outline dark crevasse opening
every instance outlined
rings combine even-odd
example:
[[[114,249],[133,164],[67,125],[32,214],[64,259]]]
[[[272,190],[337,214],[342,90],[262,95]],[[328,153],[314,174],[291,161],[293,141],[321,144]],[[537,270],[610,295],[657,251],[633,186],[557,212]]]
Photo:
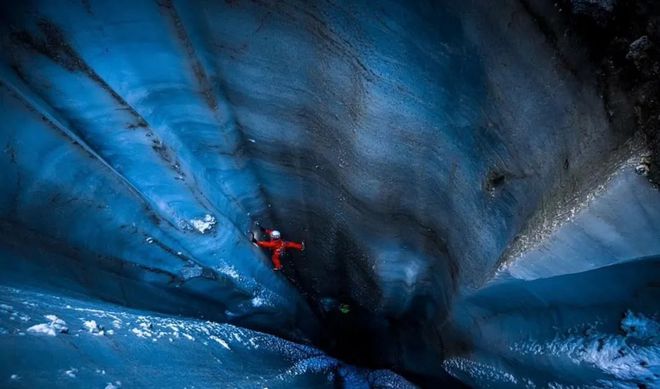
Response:
[[[657,187],[657,68],[658,8],[646,1],[504,1],[496,6],[480,1],[299,2],[102,1],[2,3],[0,30],[0,264],[0,378],[3,386],[118,386],[405,387],[559,387],[575,385],[652,387],[658,383],[660,311],[657,303],[660,205]],[[252,245],[248,236],[255,222],[281,231],[285,240],[306,242],[306,250],[287,252],[282,272],[273,272],[268,252]]]

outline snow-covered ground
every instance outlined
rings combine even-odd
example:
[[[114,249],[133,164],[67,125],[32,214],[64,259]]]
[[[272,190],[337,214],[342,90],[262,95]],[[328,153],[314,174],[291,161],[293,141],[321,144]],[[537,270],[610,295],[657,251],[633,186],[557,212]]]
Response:
[[[413,386],[402,378],[388,371],[372,371],[347,365],[311,347],[294,343],[269,335],[226,324],[180,317],[159,315],[130,309],[98,301],[91,301],[0,286],[0,387],[75,387],[98,388],[143,387],[201,388],[214,387],[331,387],[340,381],[354,387],[368,387],[375,384],[385,387],[404,388]]]

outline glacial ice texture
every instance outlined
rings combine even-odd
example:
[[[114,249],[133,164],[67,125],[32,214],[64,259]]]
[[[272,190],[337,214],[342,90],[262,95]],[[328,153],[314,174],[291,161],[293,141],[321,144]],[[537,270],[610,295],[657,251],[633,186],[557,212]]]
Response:
[[[660,194],[636,169],[650,151],[631,120],[635,104],[614,87],[604,91],[582,49],[549,35],[558,12],[551,2],[504,0],[495,5],[487,1],[258,1],[3,1],[0,11],[0,283],[4,285],[0,357],[6,385],[118,386],[161,384],[206,386],[219,381],[292,387],[345,382],[361,385],[409,385],[396,373],[417,384],[434,387],[464,383],[476,387],[658,386]],[[307,241],[305,253],[288,253],[281,273],[273,272],[267,254],[251,244],[247,234],[254,221],[280,229],[286,239]],[[132,367],[152,364],[163,376],[138,374]],[[61,362],[44,356],[56,352]]]

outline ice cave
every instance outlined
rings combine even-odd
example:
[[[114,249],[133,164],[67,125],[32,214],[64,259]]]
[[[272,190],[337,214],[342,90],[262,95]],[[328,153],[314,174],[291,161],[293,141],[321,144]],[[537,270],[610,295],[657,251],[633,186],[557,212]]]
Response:
[[[0,18],[0,388],[126,388],[660,388],[660,2],[654,0],[64,0],[1,1]],[[304,243],[304,250],[283,250],[281,271],[274,270],[270,251],[253,242],[263,228],[280,230],[283,240]]]

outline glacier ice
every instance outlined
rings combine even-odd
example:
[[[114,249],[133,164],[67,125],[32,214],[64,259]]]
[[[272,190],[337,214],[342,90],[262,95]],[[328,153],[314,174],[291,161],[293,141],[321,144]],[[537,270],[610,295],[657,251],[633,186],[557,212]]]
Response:
[[[483,1],[246,2],[97,0],[64,2],[34,1],[0,5],[0,339],[1,385],[102,387],[250,385],[279,386],[469,386],[484,387],[658,386],[660,195],[651,182],[656,169],[653,139],[637,131],[641,102],[594,67],[553,2],[504,0],[496,6]],[[307,241],[305,253],[288,253],[282,273],[273,273],[268,256],[249,242],[248,231],[256,220],[281,230],[286,239]],[[579,17],[596,12],[596,25],[608,25],[618,2],[569,1]],[[625,66],[640,69],[642,57],[630,58]],[[626,50],[641,36],[616,42]]]
[[[9,287],[0,287],[0,301],[14,304],[19,312],[36,318],[26,323],[14,321],[6,314],[0,315],[0,326],[8,332],[0,336],[0,345],[3,350],[12,349],[12,354],[4,353],[0,355],[0,379],[5,387],[15,381],[26,387],[38,387],[179,386],[212,387],[221,384],[236,387],[252,386],[267,387],[327,387],[348,382],[357,387],[383,386],[401,388],[413,387],[410,383],[390,372],[355,368],[326,355],[314,348],[289,342],[273,336],[230,325],[195,319],[155,314],[131,309],[88,298],[81,300],[72,297]],[[57,334],[57,338],[37,340],[38,334],[24,329],[37,320],[45,311],[52,319],[51,323],[80,323],[70,326],[69,331]],[[123,326],[116,326],[114,332],[101,337],[89,328],[110,327],[113,322],[121,322]]]

